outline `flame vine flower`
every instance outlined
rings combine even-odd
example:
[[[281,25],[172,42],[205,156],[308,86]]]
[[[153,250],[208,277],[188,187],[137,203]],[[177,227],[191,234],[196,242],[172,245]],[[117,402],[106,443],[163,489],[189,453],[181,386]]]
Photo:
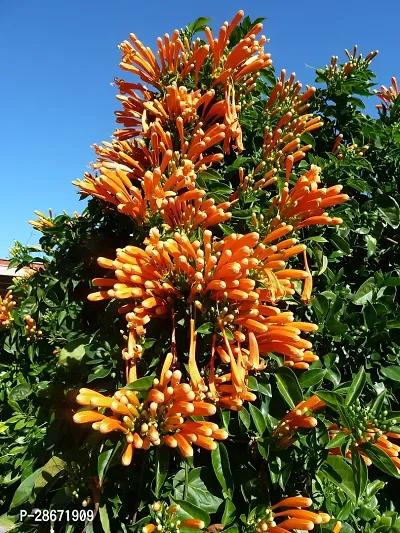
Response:
[[[142,528],[142,533],[152,533],[155,531],[160,532],[179,533],[180,528],[185,527],[196,530],[201,530],[205,528],[205,524],[202,520],[191,518],[181,521],[177,517],[177,513],[180,509],[180,504],[175,504],[169,505],[165,502],[157,501],[151,507],[151,517],[153,521]]]
[[[314,504],[310,498],[299,496],[286,498],[268,508],[263,511],[257,510],[250,515],[251,516],[246,525],[245,530],[250,533],[289,533],[294,530],[300,530],[309,531],[314,529],[315,524],[323,524],[329,522],[331,517],[325,513],[321,512],[316,513],[305,509]],[[278,508],[286,508],[277,512]]]
[[[273,436],[279,446],[287,447],[294,443],[297,439],[297,431],[302,428],[309,429],[315,428],[318,422],[315,417],[311,416],[313,412],[325,406],[325,403],[315,395],[313,395],[307,400],[301,402],[292,410],[288,412],[278,424],[274,431]]]
[[[258,94],[258,80],[273,61],[263,48],[268,39],[261,35],[262,23],[258,23],[231,44],[230,39],[244,15],[240,10],[230,23],[223,24],[216,38],[205,26],[205,40],[190,41],[184,30],[158,39],[156,55],[133,34],[121,44],[122,57],[121,68],[139,78],[135,81],[115,80],[123,110],[115,112],[119,126],[112,141],[93,146],[97,157],[85,179],[73,182],[84,195],[90,195],[133,220],[147,235],[146,240],[117,249],[114,258],[98,257],[98,264],[112,273],[92,280],[96,290],[88,296],[91,301],[120,300],[119,312],[127,318],[128,342],[122,353],[128,384],[137,379],[138,360],[145,357],[146,326],[152,321],[164,319],[171,324],[171,343],[160,378],[143,402],[130,388],[117,391],[111,399],[84,388],[78,396],[78,403],[98,409],[78,411],[73,419],[79,423],[91,422],[99,432],[120,431],[127,441],[122,463],[131,463],[134,450],[162,444],[178,448],[185,458],[193,455],[192,444],[211,450],[228,435],[214,423],[190,421],[190,416],[212,416],[218,407],[240,411],[245,401],[254,402],[258,396],[248,388],[249,375],[267,370],[270,353],[278,355],[284,366],[305,371],[318,357],[302,334],[316,332],[316,324],[296,321],[292,312],[278,308],[279,302],[296,295],[297,286],[302,285],[301,298],[305,304],[311,300],[312,277],[307,258],[307,247],[296,239],[299,231],[311,226],[337,226],[343,221],[329,212],[349,199],[340,186],[321,187],[321,168],[313,165],[297,178],[295,166],[313,146],[303,143],[303,136],[322,127],[322,119],[308,112],[315,88],[307,86],[303,92],[301,84],[283,70],[259,108],[262,140],[250,168],[237,167],[224,200],[216,200],[201,173],[210,172],[223,181],[225,155],[232,157],[249,149],[241,120],[254,103],[254,94]],[[221,224],[230,223],[236,211],[251,194],[260,205],[243,230],[221,236]],[[176,315],[183,309],[189,312],[189,349],[176,344]],[[210,344],[198,365],[197,323],[210,324]],[[298,415],[280,427],[279,438],[290,440],[305,417]]]
[[[382,85],[379,91],[375,89],[373,92],[378,96],[382,103],[376,105],[376,109],[382,110],[384,109],[389,112],[391,108],[396,101],[400,93],[400,92],[396,77],[391,77],[391,86],[388,88]]]
[[[114,298],[127,301],[120,309],[126,316],[131,332],[132,342],[128,344],[128,359],[135,359],[133,351],[135,344],[134,335],[142,336],[146,333],[145,326],[152,318],[169,317],[179,302],[193,302],[199,311],[212,316],[222,332],[228,327],[239,342],[245,341],[247,337],[243,332],[254,332],[252,357],[257,359],[256,350],[262,353],[276,352],[288,357],[290,366],[315,360],[315,356],[310,351],[311,343],[300,338],[301,331],[314,331],[316,326],[299,323],[291,325],[294,319],[292,313],[280,313],[279,309],[268,304],[275,303],[286,295],[294,293],[292,279],[307,279],[310,274],[301,270],[283,268],[287,259],[306,250],[304,244],[280,249],[268,245],[275,237],[271,234],[265,241],[260,243],[258,234],[239,235],[233,234],[220,241],[213,241],[211,232],[207,230],[203,233],[203,242],[197,241],[191,242],[185,234],[175,234],[173,239],[160,241],[158,229],[154,228],[151,232],[146,249],[130,246],[117,251],[117,260],[98,258],[99,265],[114,270],[117,280],[110,278],[96,278],[93,285],[111,288],[90,294],[89,299],[95,301]],[[225,340],[225,347],[217,348],[218,354],[234,367],[235,363],[230,344]],[[221,302],[222,311],[207,304],[212,301]],[[284,226],[285,232],[277,230],[278,237],[292,228]]]
[[[0,331],[3,330],[9,329],[13,321],[11,314],[16,305],[16,301],[13,298],[13,294],[9,290],[3,299],[0,295]]]
[[[171,371],[172,354],[168,354],[165,359],[164,365],[159,379],[154,379],[153,387],[149,392],[145,400],[141,401],[135,391],[126,389],[118,390],[111,398],[89,389],[84,388],[80,390],[77,401],[80,405],[96,407],[94,410],[83,410],[76,413],[73,418],[76,423],[91,423],[93,428],[105,434],[115,431],[123,434],[126,442],[126,447],[122,457],[122,464],[126,466],[131,464],[135,449],[148,449],[152,446],[157,446],[164,444],[171,448],[178,448],[184,457],[192,457],[194,452],[192,444],[211,451],[216,448],[216,441],[225,440],[228,436],[227,431],[219,428],[217,424],[206,420],[197,421],[189,419],[193,416],[213,416],[216,412],[216,407],[210,403],[195,401],[196,396],[189,384],[181,382],[182,374],[179,370]],[[103,414],[99,409],[107,409],[111,411],[110,415]]]

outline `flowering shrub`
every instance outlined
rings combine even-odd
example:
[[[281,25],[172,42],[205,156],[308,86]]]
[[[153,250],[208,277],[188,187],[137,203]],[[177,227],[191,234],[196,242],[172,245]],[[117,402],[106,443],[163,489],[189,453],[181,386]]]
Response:
[[[400,225],[397,199],[381,190],[376,200],[380,222],[369,207],[382,164],[392,164],[394,181],[400,176],[392,156],[378,151],[386,134],[396,146],[398,87],[380,89],[379,119],[368,119],[356,109],[370,90],[372,52],[364,59],[354,50],[344,65],[335,56],[317,78],[327,89],[303,88],[293,75],[275,74],[260,20],[252,22],[241,11],[214,35],[203,18],[158,40],[156,54],[133,35],[121,44],[122,64],[130,81],[115,80],[122,109],[116,112],[118,126],[112,141],[93,146],[97,157],[92,170],[74,183],[89,205],[81,215],[40,216],[30,223],[41,233],[40,248],[14,247],[12,265],[25,268],[39,259],[32,254],[41,251],[43,267],[13,286],[15,300],[2,301],[2,373],[0,485],[4,528],[30,532],[40,530],[29,515],[32,508],[93,511],[74,520],[53,514],[48,526],[55,531],[175,532],[188,530],[285,533],[292,531],[349,532],[399,530],[400,520],[379,492],[400,473],[395,387],[382,384],[381,375],[398,382],[396,339],[390,337],[389,365],[377,366],[384,338],[366,360],[349,331],[361,318],[350,306],[362,305],[365,331],[387,314],[383,330],[398,329],[393,313],[398,275],[396,256],[391,257],[384,273],[374,275],[352,291],[369,267],[361,266],[347,239],[365,238],[369,258],[376,255],[379,237]],[[356,260],[347,273],[347,256]]]

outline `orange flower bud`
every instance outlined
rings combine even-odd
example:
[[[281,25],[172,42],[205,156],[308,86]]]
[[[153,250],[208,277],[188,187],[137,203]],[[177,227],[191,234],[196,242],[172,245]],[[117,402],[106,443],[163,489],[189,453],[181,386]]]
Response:
[[[77,423],[91,423],[103,420],[106,416],[102,414],[97,411],[89,410],[85,410],[87,411],[81,411],[76,413],[73,417],[73,421]]]
[[[191,518],[193,519],[188,519],[182,522],[180,525],[181,528],[186,527],[193,529],[203,529],[205,528],[205,524],[202,520]]]
[[[122,459],[122,464],[125,466],[129,466],[131,463],[133,455],[134,447],[132,443],[128,443],[126,448],[123,454]]]

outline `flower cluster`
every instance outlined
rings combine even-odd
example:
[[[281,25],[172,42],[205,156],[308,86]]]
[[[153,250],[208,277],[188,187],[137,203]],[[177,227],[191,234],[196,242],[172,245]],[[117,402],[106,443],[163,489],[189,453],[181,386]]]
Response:
[[[353,144],[346,146],[341,144],[343,139],[343,134],[339,134],[336,138],[332,148],[332,153],[336,155],[339,160],[343,160],[345,157],[350,155],[354,157],[363,157],[370,146],[365,145],[360,148],[357,144]]]
[[[397,99],[400,93],[400,92],[396,77],[392,77],[391,80],[392,85],[388,88],[384,86],[381,86],[380,91],[376,90],[372,91],[381,99],[382,103],[376,105],[376,108],[381,110],[384,109],[388,112]]]
[[[43,333],[42,331],[37,329],[37,326],[35,321],[30,315],[26,315],[24,318],[25,323],[25,327],[28,338],[29,341],[40,340],[41,336],[42,338]]]
[[[349,448],[346,452],[346,457],[350,459],[353,453],[357,451],[368,466],[372,464],[370,458],[364,453],[360,447],[364,443],[369,443],[386,453],[396,468],[400,469],[400,457],[399,459],[400,446],[390,441],[390,439],[400,439],[400,435],[390,430],[396,423],[396,419],[386,420],[388,412],[384,410],[378,415],[373,412],[369,407],[362,407],[359,400],[356,400],[354,405],[349,406],[348,418],[351,423],[351,427],[340,426],[337,424],[331,424],[328,429],[331,440],[340,432],[346,433],[349,437]],[[329,450],[331,454],[338,455],[342,455],[340,447]]]
[[[185,302],[194,303],[197,309],[204,314],[205,320],[211,320],[222,333],[224,342],[215,348],[223,363],[230,364],[233,377],[242,370],[246,373],[250,368],[259,369],[265,367],[265,363],[260,364],[259,354],[274,352],[284,356],[286,365],[305,369],[318,358],[310,351],[312,344],[299,337],[302,331],[314,331],[318,328],[313,324],[295,322],[292,312],[281,312],[274,304],[288,294],[294,294],[293,280],[303,280],[311,277],[307,271],[285,268],[286,260],[305,251],[305,245],[297,245],[295,240],[287,240],[279,247],[270,244],[275,240],[273,232],[261,242],[256,232],[245,235],[232,234],[221,240],[213,240],[211,231],[206,230],[203,234],[203,242],[190,240],[185,234],[175,233],[174,237],[161,242],[157,228],[152,228],[146,249],[130,246],[117,251],[116,261],[100,257],[98,261],[102,267],[114,270],[116,278],[96,278],[93,285],[105,288],[90,295],[89,299],[94,301],[115,298],[126,302],[120,309],[126,316],[132,335],[142,336],[146,333],[145,326],[152,318],[170,317],[179,303]],[[285,225],[275,231],[276,239],[292,230],[292,226]],[[227,328],[236,344],[232,347],[225,334]],[[135,360],[133,341],[127,357]],[[247,353],[242,351],[241,344],[248,341]],[[243,378],[237,377],[238,381],[243,382]],[[196,377],[191,373],[192,382]]]
[[[0,295],[0,331],[3,330],[8,329],[11,325],[13,321],[13,317],[11,315],[12,311],[16,305],[16,301],[13,298],[13,294],[9,290],[3,299]]]
[[[342,224],[340,218],[329,215],[328,210],[349,200],[341,186],[321,187],[321,169],[313,165],[297,179],[294,168],[312,146],[303,144],[302,136],[322,127],[321,118],[308,112],[315,88],[307,86],[304,92],[300,83],[282,71],[259,110],[262,142],[252,168],[237,167],[224,201],[216,201],[200,173],[213,173],[214,180],[224,181],[223,164],[226,155],[234,156],[248,148],[246,135],[241,126],[241,116],[255,104],[251,93],[259,93],[257,80],[271,64],[270,54],[264,52],[265,36],[259,36],[263,24],[256,24],[240,39],[229,40],[244,16],[240,10],[230,23],[225,23],[215,38],[209,28],[205,28],[205,41],[193,40],[186,29],[158,40],[156,55],[133,35],[120,46],[123,55],[121,69],[139,77],[140,83],[115,80],[123,110],[117,112],[117,123],[122,127],[114,132],[114,140],[93,146],[98,157],[92,165],[93,171],[74,183],[84,195],[90,195],[132,218],[147,238],[118,249],[112,258],[98,257],[98,264],[110,273],[92,281],[96,290],[88,296],[91,301],[118,300],[128,326],[128,345],[122,352],[128,384],[137,379],[138,360],[144,356],[147,324],[163,318],[171,329],[171,352],[164,362],[163,376],[150,393],[151,398],[142,405],[133,392],[118,391],[112,398],[98,400],[98,393],[86,391],[77,397],[80,404],[110,408],[114,415],[107,416],[98,411],[81,411],[74,416],[77,422],[89,421],[102,432],[115,429],[125,434],[128,441],[123,462],[130,463],[134,449],[162,443],[179,449],[185,457],[193,454],[192,443],[211,450],[215,445],[214,439],[227,438],[226,432],[210,422],[182,421],[201,408],[208,417],[219,407],[239,411],[245,401],[255,401],[257,397],[248,387],[249,375],[267,369],[271,353],[281,356],[283,365],[305,371],[318,357],[312,350],[312,343],[301,335],[317,330],[316,324],[295,321],[294,313],[278,308],[279,302],[293,295],[302,286],[301,298],[304,303],[311,301],[312,277],[308,264],[305,245],[298,242],[296,232],[310,226]],[[221,224],[228,223],[249,195],[260,201],[264,209],[251,213],[249,222],[237,232],[227,232],[221,237]],[[188,319],[189,347],[176,346],[176,317],[183,309]],[[197,329],[200,325],[208,329],[208,343],[200,366],[197,355]],[[186,411],[167,391],[176,387],[186,396]],[[188,371],[188,383],[181,383],[181,370],[174,370],[169,384],[163,382],[171,367],[183,370],[185,364]]]
[[[273,436],[279,446],[287,447],[294,443],[297,439],[297,433],[300,428],[314,428],[317,424],[317,419],[311,416],[313,412],[325,406],[325,403],[316,396],[314,395],[307,400],[300,402],[294,409],[287,413],[283,419],[279,423],[275,429]]]
[[[353,49],[352,53],[346,49],[345,51],[348,61],[342,65],[338,65],[338,56],[332,56],[330,64],[325,66],[325,70],[329,79],[333,79],[342,81],[349,77],[357,68],[362,69],[368,68],[373,59],[378,55],[379,51],[375,51],[368,53],[364,59],[361,54],[357,54],[358,48],[356,44]]]
[[[175,504],[169,505],[165,502],[157,501],[151,507],[151,514],[153,521],[142,528],[142,533],[152,533],[155,531],[162,533],[179,533],[180,528],[185,527],[196,530],[201,530],[205,528],[205,525],[203,521],[198,519],[192,518],[187,519],[182,522],[177,517],[177,513],[180,509],[179,504]]]
[[[171,371],[172,355],[168,353],[159,379],[154,379],[153,388],[149,391],[145,400],[141,401],[135,391],[127,389],[117,391],[111,398],[86,388],[80,390],[77,401],[80,405],[94,407],[94,410],[82,410],[76,413],[73,418],[76,423],[91,423],[93,428],[105,434],[115,431],[122,433],[125,437],[126,447],[122,457],[122,463],[126,466],[131,463],[133,455],[135,449],[148,449],[152,446],[157,446],[164,444],[171,448],[177,448],[185,458],[193,456],[192,444],[211,451],[216,448],[216,441],[226,439],[228,435],[227,431],[219,428],[217,424],[205,420],[197,421],[189,419],[194,416],[208,417],[216,414],[216,407],[212,404],[195,400],[196,396],[189,384],[181,382],[182,374],[179,370]],[[99,410],[107,409],[112,412],[108,415],[103,413]]]
[[[306,508],[310,507],[313,503],[310,498],[299,496],[286,498],[262,512],[260,512],[247,523],[246,531],[257,533],[289,533],[293,530],[300,530],[309,531],[314,529],[315,524],[324,524],[330,521],[331,517],[325,513],[306,510]],[[274,509],[287,508],[277,513]]]
[[[48,217],[41,212],[39,211],[34,211],[34,212],[39,218],[36,220],[30,220],[29,223],[36,229],[40,231],[41,231],[46,228],[50,228],[54,226],[54,224],[51,219],[52,219],[52,213],[50,209],[49,211],[49,217]]]

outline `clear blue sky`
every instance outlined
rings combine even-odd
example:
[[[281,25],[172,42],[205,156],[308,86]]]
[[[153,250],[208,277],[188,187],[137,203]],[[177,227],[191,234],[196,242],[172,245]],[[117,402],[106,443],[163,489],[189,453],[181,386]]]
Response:
[[[129,79],[129,75],[118,68],[120,54],[117,45],[133,31],[148,46],[154,47],[156,37],[182,27],[201,15],[213,18],[212,28],[217,28],[241,9],[253,18],[263,16],[267,18],[263,32],[272,39],[268,47],[277,70],[285,67],[288,72],[295,71],[302,84],[313,83],[313,70],[308,67],[323,67],[333,55],[339,55],[356,43],[364,54],[379,48],[380,54],[373,64],[380,84],[388,85],[391,75],[400,76],[400,55],[396,35],[400,18],[400,2],[392,2],[389,10],[373,0],[324,0],[259,2],[254,0],[223,2],[216,0],[187,1],[167,0],[113,2],[101,0],[0,0],[0,66],[1,72],[0,95],[1,166],[0,175],[0,257],[6,257],[15,238],[24,244],[37,242],[38,235],[27,223],[36,208],[46,213],[50,206],[55,213],[81,211],[84,206],[71,183],[72,179],[80,178],[93,158],[91,143],[110,139],[114,126],[114,110],[120,107],[114,97],[116,90],[110,84],[115,76]]]

